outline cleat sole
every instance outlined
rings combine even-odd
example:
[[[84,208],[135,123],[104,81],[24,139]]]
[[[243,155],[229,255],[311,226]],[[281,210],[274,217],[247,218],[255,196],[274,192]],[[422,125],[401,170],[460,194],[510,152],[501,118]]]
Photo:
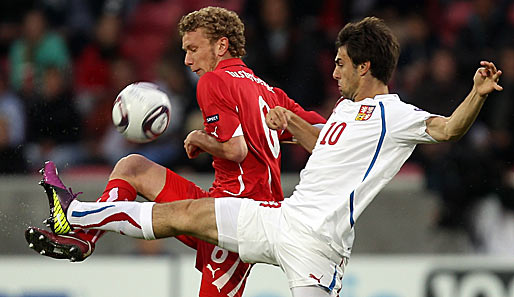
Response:
[[[53,258],[60,259],[67,259],[73,262],[79,262],[85,259],[84,255],[79,248],[74,245],[58,244],[53,243],[50,239],[36,229],[30,228],[26,230],[25,235],[26,240],[29,244],[29,247],[35,250],[39,254]]]

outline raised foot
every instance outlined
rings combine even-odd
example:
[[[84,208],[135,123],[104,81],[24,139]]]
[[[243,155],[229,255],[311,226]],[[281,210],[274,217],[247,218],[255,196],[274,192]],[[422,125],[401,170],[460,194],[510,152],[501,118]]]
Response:
[[[78,196],[72,192],[71,188],[67,188],[60,179],[55,164],[51,161],[47,161],[44,166],[40,171],[43,177],[39,184],[43,187],[48,199],[50,211],[50,217],[44,222],[52,231],[57,234],[66,234],[73,230],[73,229],[68,221],[66,216],[68,208],[71,203]]]

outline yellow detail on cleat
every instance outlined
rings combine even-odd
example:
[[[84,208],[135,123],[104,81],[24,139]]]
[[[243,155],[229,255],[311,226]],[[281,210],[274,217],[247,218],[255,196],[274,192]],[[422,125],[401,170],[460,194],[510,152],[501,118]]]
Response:
[[[66,216],[62,208],[58,197],[56,191],[52,189],[53,195],[54,208],[53,211],[53,224],[54,233],[59,234],[66,234],[70,232],[71,228],[68,221],[67,222]]]

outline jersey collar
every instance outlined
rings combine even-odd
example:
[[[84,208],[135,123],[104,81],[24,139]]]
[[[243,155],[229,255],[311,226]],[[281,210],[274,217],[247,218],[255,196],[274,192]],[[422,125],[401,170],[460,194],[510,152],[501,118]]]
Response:
[[[383,94],[377,95],[372,99],[377,100],[382,100],[386,99],[393,100],[400,100],[399,96],[398,95],[393,93],[388,93],[390,94]]]
[[[219,62],[215,70],[221,69],[233,66],[238,66],[247,67],[243,61],[241,59],[237,58],[231,58],[229,59],[223,60]]]

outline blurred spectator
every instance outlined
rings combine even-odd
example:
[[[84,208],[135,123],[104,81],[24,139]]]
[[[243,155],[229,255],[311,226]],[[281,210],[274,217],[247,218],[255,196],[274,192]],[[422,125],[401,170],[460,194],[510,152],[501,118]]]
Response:
[[[502,47],[499,51],[499,63],[503,72],[501,79],[501,84],[504,88],[502,92],[497,92],[491,95],[488,99],[488,105],[484,107],[481,119],[485,126],[488,128],[487,149],[491,151],[495,158],[498,171],[502,172],[502,177],[500,180],[501,188],[511,188],[512,184],[510,175],[513,169],[514,156],[512,153],[514,150],[514,89],[514,39],[513,43]],[[510,193],[507,195],[502,195],[502,201],[505,207],[514,209],[514,203],[509,201],[511,201],[514,193]]]
[[[425,63],[427,68],[420,80],[421,83],[417,84],[416,88],[407,93],[407,101],[425,110],[438,114],[446,116],[450,116],[452,111],[457,107],[469,91],[469,86],[459,81],[457,65],[457,58],[451,50],[447,48],[440,47],[434,51],[431,55],[425,58],[430,60]],[[419,58],[415,60],[418,62]]]
[[[25,124],[26,119],[25,114],[25,110],[22,101],[13,93],[9,91],[7,84],[5,72],[0,70],[0,173],[22,173],[25,169],[25,162],[23,156],[23,146],[25,139]]]
[[[132,12],[139,0],[96,0],[92,1],[74,0],[65,0],[61,1],[51,0],[38,0],[38,7],[45,12],[51,27],[59,31],[66,39],[72,56],[75,57],[82,52],[83,48],[88,45],[92,35],[94,36],[95,24],[104,14],[115,15],[123,19]]]
[[[491,102],[490,106],[486,106],[484,116],[486,122],[492,131],[493,142],[500,148],[498,152],[507,163],[508,166],[512,166],[514,156],[511,153],[514,148],[514,91],[514,39],[512,43],[501,48],[499,52],[500,56],[499,62],[502,71],[501,84],[505,90],[492,94],[489,99]]]
[[[14,90],[28,93],[39,92],[42,87],[43,73],[47,67],[51,66],[59,68],[62,71],[68,68],[70,60],[66,43],[58,34],[47,30],[45,15],[40,11],[36,10],[32,10],[25,15],[23,23],[23,35],[12,44],[9,55],[10,81]]]
[[[413,12],[408,15],[404,20],[402,39],[399,40],[401,45],[401,53],[398,64],[398,71],[405,73],[403,83],[403,89],[408,92],[412,92],[423,81],[419,79],[424,75],[424,70],[434,50],[439,44],[438,40],[433,34],[430,27],[425,18],[423,18],[420,14]],[[451,71],[455,72],[456,68]]]
[[[464,0],[458,0],[454,1],[432,1],[431,9],[429,13],[429,22],[433,24],[438,33],[438,35],[444,45],[454,47],[455,45],[457,36],[462,29],[467,23],[473,11],[473,5],[472,1]]]
[[[466,23],[460,31],[457,39],[456,48],[459,53],[459,71],[463,73],[469,73],[474,71],[478,62],[482,59],[489,58],[489,59],[496,58],[495,50],[506,37],[512,39],[512,31],[507,31],[505,11],[506,7],[499,2],[494,0],[472,0],[472,7],[473,9]]]
[[[151,81],[155,80],[156,76],[154,71],[155,65],[168,47],[173,35],[177,34],[176,26],[180,18],[184,12],[180,1],[170,0],[141,0],[136,8],[133,12],[127,19],[126,29],[123,35],[122,44],[122,51],[125,56],[131,59],[140,78],[145,81]]]
[[[121,31],[121,19],[115,15],[109,14],[105,14],[100,17],[96,25],[94,40],[85,48],[75,60],[74,69],[74,86],[77,96],[77,105],[84,118],[94,117],[99,115],[97,109],[102,104],[101,100],[108,96],[112,95],[111,86],[111,65],[120,55],[119,46],[119,42]],[[110,101],[115,100],[110,97]]]
[[[82,130],[80,116],[75,107],[72,100],[72,93],[60,68],[48,66],[43,74],[43,83],[41,96],[36,97],[35,101],[28,106],[28,139],[29,143],[26,152],[26,157],[32,169],[37,169],[47,160],[52,160],[61,167],[65,168],[79,164],[84,157],[83,146],[79,143]]]
[[[317,34],[317,24],[307,23],[294,23],[291,7],[289,0],[265,0],[260,2],[257,19],[257,23],[254,28],[248,28],[248,56],[246,61],[255,71],[256,75],[262,78],[269,84],[283,89],[288,95],[305,108],[310,108],[321,105],[321,99],[325,97],[324,76],[321,72],[319,53],[325,43],[322,34]]]
[[[0,67],[5,67],[7,62],[7,58],[11,44],[18,38],[19,34],[18,30],[20,21],[26,10],[31,4],[34,0],[22,0],[18,1],[0,1]]]
[[[89,3],[101,2],[97,0],[95,1],[67,0],[65,1],[46,0],[38,0],[36,8],[44,13],[48,22],[48,26],[61,34],[66,40],[69,51],[71,56],[75,56],[80,49],[88,42],[90,33],[89,31],[94,21],[90,8],[91,4]]]

